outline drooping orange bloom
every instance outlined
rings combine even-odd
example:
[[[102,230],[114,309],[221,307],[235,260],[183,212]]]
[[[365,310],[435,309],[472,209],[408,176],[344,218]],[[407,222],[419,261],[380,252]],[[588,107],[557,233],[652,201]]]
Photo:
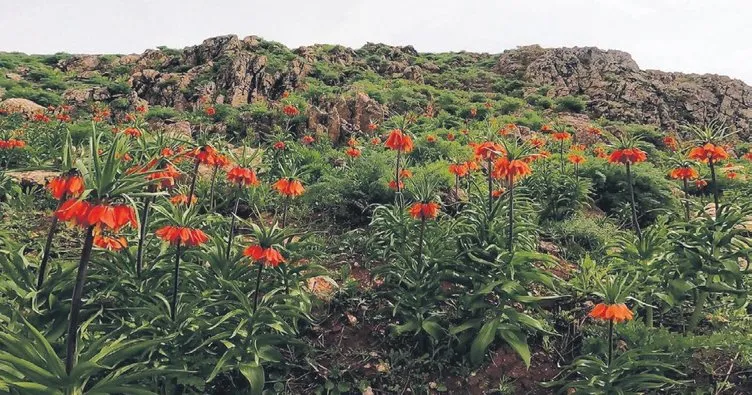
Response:
[[[453,141],[455,140],[455,136],[453,132],[452,134],[451,132],[446,135],[446,139],[449,141]]]
[[[309,135],[304,135],[301,140],[303,144],[308,145],[312,144],[315,140],[315,139],[313,136]]]
[[[65,113],[59,113],[61,114],[57,114],[56,119],[60,122],[62,123],[69,122],[71,119],[70,115],[69,115]]]
[[[179,243],[183,246],[191,247],[200,245],[208,241],[208,237],[202,230],[186,227],[174,226],[166,225],[154,232],[156,236],[172,245],[176,245]]]
[[[46,114],[42,113],[36,113],[35,115],[34,113],[33,120],[36,122],[41,122],[46,123],[50,122],[50,119]]]
[[[743,155],[743,158],[747,160],[752,161],[752,150],[749,151]]]
[[[597,157],[603,159],[607,158],[608,156],[603,148],[603,147],[598,146],[593,149],[593,154]]]
[[[727,171],[725,174],[726,178],[733,180],[737,178],[738,177],[738,173],[734,171]]]
[[[277,150],[284,150],[286,147],[286,145],[284,141],[278,141],[273,144],[273,148]]]
[[[381,143],[381,139],[377,137],[373,137],[371,140],[371,144],[375,146],[376,145],[380,145]]]
[[[436,202],[421,203],[423,202],[417,202],[412,205],[409,210],[411,216],[415,219],[432,219],[437,217],[439,206]]]
[[[397,186],[398,186],[397,182],[395,180],[391,180],[388,185],[390,189],[395,190],[397,190]],[[404,184],[401,180],[399,183],[399,188],[401,191],[404,187]]]
[[[69,222],[82,227],[88,227],[87,216],[91,206],[87,201],[75,199],[69,199],[62,203],[60,207],[56,210],[54,214],[57,219],[64,222]]]
[[[676,151],[678,147],[678,143],[676,139],[672,136],[665,136],[662,141],[665,147],[672,151]]]
[[[567,158],[570,163],[577,165],[579,165],[586,162],[586,158],[582,155],[575,153],[570,153]]]
[[[400,178],[403,179],[407,179],[412,177],[413,175],[412,171],[408,169],[402,169],[400,172]]]
[[[674,179],[691,180],[695,179],[699,177],[699,173],[692,167],[687,167],[681,166],[674,169],[669,173],[670,177]]]
[[[587,133],[594,136],[600,136],[602,135],[602,131],[598,128],[594,127],[591,127],[587,129]]]
[[[459,177],[463,177],[466,176],[469,172],[469,168],[466,163],[462,163],[456,164],[457,163],[453,163],[449,165],[449,172]]]
[[[565,141],[570,139],[571,138],[571,134],[567,132],[554,132],[552,135],[555,141]]]
[[[289,117],[293,117],[299,115],[300,112],[295,106],[291,105],[287,105],[283,107],[283,113]]]
[[[537,137],[530,138],[528,141],[534,148],[538,149],[542,147],[546,144],[546,140],[544,138],[535,136]]]
[[[143,113],[147,112],[147,109],[145,105],[139,105],[135,107],[135,111],[139,113]]]
[[[524,161],[519,159],[514,159],[510,161],[507,157],[501,157],[494,162],[492,176],[497,179],[506,179],[512,182],[529,175],[533,173],[528,164]]]
[[[706,163],[711,160],[715,163],[722,160],[728,159],[729,156],[725,149],[721,146],[718,146],[711,143],[708,143],[702,146],[696,147],[691,149],[688,156],[690,159],[697,160],[701,162]]]
[[[626,148],[622,149],[618,149],[612,152],[607,160],[611,163],[632,164],[642,162],[647,160],[647,154],[643,151],[638,148]]]
[[[491,141],[487,141],[474,146],[474,152],[476,159],[481,160],[492,160],[501,155],[506,153],[504,149],[500,144]]]
[[[7,149],[22,148],[26,145],[25,141],[11,138],[12,139],[6,140],[0,140],[0,149]]]
[[[205,109],[205,114],[208,116],[213,116],[216,114],[216,110],[214,107],[210,106]]]
[[[551,126],[547,124],[543,124],[545,125],[542,125],[540,131],[543,132],[551,132],[553,130]]]
[[[93,243],[94,245],[101,248],[112,251],[118,251],[128,246],[126,238],[121,236],[120,237],[110,236],[99,234],[94,235]]]
[[[187,194],[179,194],[174,196],[169,199],[171,203],[172,204],[176,206],[179,205],[187,205],[188,203],[188,198]],[[197,202],[197,198],[194,194],[191,199],[191,205],[195,204]]]
[[[106,227],[112,230],[117,231],[125,225],[129,225],[133,228],[137,228],[137,223],[135,211],[132,206],[119,204],[119,205],[98,204],[91,207],[87,215],[86,222],[91,226],[95,226]]]
[[[428,135],[426,138],[426,141],[429,143],[435,143],[436,141],[436,136],[432,135]]]
[[[413,151],[413,142],[411,137],[398,129],[395,129],[390,132],[390,134],[385,143],[385,146],[393,150],[401,151],[407,153]]]
[[[167,164],[163,169],[147,175],[146,179],[153,181],[159,181],[158,188],[161,189],[166,189],[171,188],[175,186],[175,180],[181,175],[180,171],[176,169],[173,165]]]
[[[263,264],[267,266],[276,267],[281,263],[286,261],[282,254],[278,251],[272,247],[264,248],[259,245],[253,245],[246,248],[243,252],[244,255],[251,258],[254,261]]]
[[[697,179],[696,181],[695,179],[695,184],[696,188],[701,189],[705,189],[703,188],[707,187],[708,183],[706,180],[701,179]]]
[[[589,314],[591,318],[607,321],[620,322],[628,321],[633,319],[633,312],[623,303],[608,305],[603,303],[599,303],[593,308]]]
[[[492,197],[495,199],[497,199],[503,195],[505,191],[505,189],[501,188],[500,189],[496,189],[492,191]]]
[[[345,151],[346,155],[352,158],[356,158],[361,156],[361,150],[358,149],[353,147],[350,147]]]
[[[583,144],[573,144],[569,147],[572,151],[576,151],[583,152],[586,148],[587,147]]]
[[[136,138],[141,137],[142,134],[140,130],[134,127],[128,127],[122,132],[126,135],[130,137]]]
[[[282,178],[273,184],[274,189],[278,191],[282,195],[289,197],[295,197],[300,196],[305,192],[304,188],[302,184],[299,180],[291,178]]]
[[[232,183],[236,184],[238,186],[255,186],[259,185],[259,181],[256,174],[252,169],[238,166],[230,170],[227,174],[227,180]]]
[[[349,147],[353,147],[357,146],[357,139],[353,137],[350,137],[347,142],[347,144]]]
[[[202,164],[212,166],[216,165],[218,153],[212,146],[206,145],[193,151],[190,155],[197,160]]]
[[[367,126],[368,131],[375,131],[378,127],[378,125],[376,123],[370,122],[369,123]]]
[[[470,117],[475,117],[477,114],[477,109],[475,108],[471,108],[469,112]]]
[[[474,171],[479,171],[480,169],[480,165],[475,161],[467,161],[466,164],[468,167],[469,171],[473,172]]]
[[[71,174],[67,175],[63,175],[54,178],[48,182],[47,187],[53,197],[58,200],[62,199],[63,197],[70,198],[76,198],[82,194],[85,190],[83,178],[75,173]]]
[[[530,156],[534,159],[533,160],[543,159],[547,159],[551,157],[551,153],[550,152],[545,150],[541,150],[536,154]]]

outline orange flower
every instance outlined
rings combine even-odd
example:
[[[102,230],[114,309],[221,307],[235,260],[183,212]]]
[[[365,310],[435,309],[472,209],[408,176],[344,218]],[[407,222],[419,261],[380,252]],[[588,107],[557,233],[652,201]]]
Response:
[[[56,177],[49,181],[47,188],[55,199],[59,200],[64,197],[69,198],[75,198],[81,195],[84,191],[84,181],[82,177],[74,173],[71,175],[65,175]]]
[[[390,189],[395,190],[397,190],[397,183],[395,180],[391,180],[388,185]],[[401,191],[404,187],[404,184],[401,180],[399,183],[399,188]]]
[[[546,124],[543,124],[540,130],[542,132],[551,132],[553,130],[551,126]]]
[[[205,114],[208,116],[213,116],[216,114],[216,110],[214,107],[210,106],[205,109]]]
[[[602,135],[602,131],[598,128],[594,127],[591,127],[587,129],[587,133],[594,136],[600,136]]]
[[[663,143],[668,149],[672,151],[676,151],[678,147],[678,144],[676,139],[672,136],[666,136],[662,139]]]
[[[681,166],[674,169],[669,174],[671,178],[675,179],[690,180],[698,178],[699,174],[694,168]]]
[[[371,144],[374,145],[380,145],[381,143],[381,142],[380,138],[376,137],[375,137],[371,139]]]
[[[140,105],[135,107],[135,111],[139,113],[143,113],[147,112],[147,109],[145,105]]]
[[[477,159],[482,160],[494,160],[497,156],[505,154],[505,149],[499,144],[491,141],[487,141],[475,146],[474,152]]]
[[[701,189],[705,188],[708,184],[709,183],[705,180],[701,179],[697,179],[696,181],[695,179],[695,184],[696,188]]]
[[[315,140],[313,136],[309,135],[304,135],[301,140],[303,144],[308,145],[312,144]]]
[[[546,144],[546,140],[544,138],[538,137],[537,136],[528,140],[531,145],[532,146],[537,149],[541,148],[542,147]]]
[[[500,198],[498,197],[502,196],[505,191],[502,187],[501,189],[496,189],[492,191],[492,197],[495,199]]]
[[[370,131],[375,131],[378,127],[377,123],[369,122],[368,126],[367,124],[367,129]]]
[[[531,174],[532,171],[528,164],[524,161],[519,159],[510,160],[505,157],[501,157],[494,162],[492,176],[497,179],[505,178],[511,182]]]
[[[449,172],[459,177],[463,177],[467,175],[469,172],[469,168],[466,163],[463,163],[457,164],[454,163],[449,165]]]
[[[87,219],[87,215],[90,209],[91,205],[86,201],[75,199],[71,199],[62,203],[60,207],[56,210],[54,214],[56,218],[61,221],[68,222],[84,227],[88,227]]]
[[[570,133],[566,132],[556,132],[552,134],[554,140],[559,141],[565,141],[570,139],[571,137]]]
[[[451,132],[447,134],[446,139],[449,141],[454,141],[455,139],[455,135]]]
[[[46,123],[50,122],[50,119],[46,114],[42,113],[36,113],[35,115],[34,113],[33,120],[36,122],[41,122]]]
[[[480,170],[480,165],[475,161],[467,161],[466,164],[468,167],[469,171],[476,171]]]
[[[185,194],[179,194],[170,198],[170,202],[174,205],[187,205],[188,203],[188,196]],[[197,197],[193,194],[191,201],[191,205],[195,204],[197,201]]]
[[[118,251],[128,246],[126,238],[124,237],[118,237],[108,236],[100,234],[95,234],[93,241],[94,245],[98,247],[112,251]]]
[[[436,218],[438,213],[439,205],[434,202],[423,203],[419,202],[412,205],[409,210],[411,216],[415,219],[431,219]]]
[[[620,163],[625,164],[629,163],[632,164],[642,162],[648,159],[646,153],[638,148],[625,148],[623,149],[618,149],[611,153],[608,159],[610,163]]]
[[[346,155],[347,155],[352,158],[356,158],[361,156],[361,152],[359,149],[352,147],[350,147],[345,151]]]
[[[583,144],[572,144],[570,148],[573,151],[577,151],[581,152],[585,150],[586,146]]]
[[[297,116],[300,112],[295,106],[291,105],[287,105],[283,107],[283,113],[288,116],[291,117]]]
[[[25,147],[26,143],[24,141],[11,138],[12,139],[6,140],[0,140],[0,149],[8,149],[21,148]]]
[[[471,108],[469,112],[470,117],[475,117],[477,114],[477,109],[475,108]]]
[[[244,255],[250,257],[253,261],[273,267],[277,267],[281,263],[285,262],[285,258],[281,254],[281,253],[272,247],[264,248],[258,245],[254,245],[246,248],[243,252]]]
[[[56,116],[56,119],[62,123],[69,122],[71,119],[70,115],[63,113],[61,113]]]
[[[598,146],[600,147],[595,147],[593,150],[593,154],[597,157],[603,159],[608,157],[608,156],[603,148],[603,147]]]
[[[218,153],[212,146],[207,145],[193,151],[191,155],[202,164],[212,166],[216,165]]]
[[[742,156],[744,159],[752,161],[752,150],[750,150]]]
[[[385,146],[393,150],[405,152],[411,152],[413,149],[413,142],[410,136],[404,133],[400,129],[395,129],[390,132],[390,134],[385,144]]]
[[[294,197],[301,196],[304,192],[304,188],[302,184],[299,180],[291,178],[282,178],[272,185],[275,189],[282,195],[289,197]]]
[[[715,145],[711,143],[708,143],[703,146],[692,148],[689,153],[688,157],[691,159],[697,160],[701,162],[706,163],[711,160],[714,162],[719,162],[717,161],[728,159],[728,154],[723,147]]]
[[[621,303],[612,305],[608,305],[603,303],[599,303],[593,308],[589,314],[591,318],[607,321],[620,322],[628,321],[633,319],[633,313],[625,304]]]
[[[277,150],[284,150],[286,147],[286,145],[284,141],[278,141],[273,144],[273,148]]]
[[[586,162],[586,161],[585,157],[579,154],[573,153],[572,153],[568,155],[568,160],[572,163],[576,165],[579,165]]]
[[[734,171],[729,171],[725,173],[725,175],[728,179],[732,180],[737,178],[739,174]]]
[[[429,143],[435,143],[436,141],[436,137],[433,135],[429,135],[426,137],[426,141]]]
[[[91,207],[87,215],[86,222],[91,226],[95,226],[106,227],[115,231],[117,231],[125,225],[129,225],[133,228],[137,228],[137,223],[135,211],[131,206],[125,205],[116,205],[98,204]]]
[[[142,134],[140,130],[139,132],[139,129],[132,127],[128,127],[122,132],[126,135],[130,137],[137,138],[141,136]]]
[[[412,177],[413,175],[413,173],[408,169],[402,169],[400,172],[400,178],[403,179],[407,179]]]
[[[353,138],[355,137],[350,137],[348,140],[347,145],[350,147],[355,147],[357,144],[357,139]]]
[[[230,182],[235,184],[239,186],[255,186],[259,185],[259,180],[258,180],[255,172],[251,169],[238,166],[230,170],[227,174],[227,178]]]
[[[165,189],[174,187],[175,183],[175,179],[180,176],[180,172],[171,164],[167,164],[164,169],[151,173],[146,176],[146,179],[153,181],[159,181],[158,187],[161,189]]]
[[[174,226],[170,226],[168,225],[156,230],[155,235],[161,239],[173,245],[177,245],[179,243],[184,246],[198,246],[208,241],[208,237],[202,230],[193,228]]]

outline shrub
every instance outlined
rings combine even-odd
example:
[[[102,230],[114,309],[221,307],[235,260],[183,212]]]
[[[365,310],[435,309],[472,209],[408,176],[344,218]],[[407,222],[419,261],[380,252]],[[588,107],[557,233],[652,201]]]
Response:
[[[558,97],[560,98],[555,99],[556,111],[562,112],[566,112],[581,113],[586,107],[586,102],[580,97],[570,96]]]

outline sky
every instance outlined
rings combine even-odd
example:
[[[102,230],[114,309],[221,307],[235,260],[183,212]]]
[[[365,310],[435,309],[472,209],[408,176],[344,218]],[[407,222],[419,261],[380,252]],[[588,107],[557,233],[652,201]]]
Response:
[[[40,54],[60,52],[79,53],[139,53],[158,46],[177,48],[198,44],[206,38],[225,34],[254,35],[282,43],[292,48],[316,43],[339,44],[357,48],[370,41],[395,45],[412,45],[421,52],[467,51],[497,53],[522,45],[539,44],[544,47],[592,46],[629,52],[642,69],[723,74],[752,83],[752,22],[752,0],[431,0],[321,0],[313,1],[245,0],[5,0],[0,13],[0,50]]]

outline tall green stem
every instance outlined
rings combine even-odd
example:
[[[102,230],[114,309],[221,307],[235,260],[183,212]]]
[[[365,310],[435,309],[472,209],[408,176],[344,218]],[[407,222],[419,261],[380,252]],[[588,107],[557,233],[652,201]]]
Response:
[[[218,166],[214,166],[211,179],[210,188],[210,193],[209,210],[212,211],[214,210],[214,192],[216,180],[216,176],[218,171]]]
[[[146,234],[149,212],[150,205],[153,198],[151,197],[145,197],[144,204],[141,215],[141,222],[139,232],[139,236],[137,253],[136,260],[136,269],[137,277],[140,279],[143,265],[143,259],[145,238]]]
[[[613,349],[614,335],[613,337],[614,329],[614,322],[613,320],[609,320],[609,328],[608,349],[608,365],[606,365],[610,368],[611,366],[613,353]]]
[[[196,183],[198,176],[198,171],[200,163],[200,162],[197,158],[194,165],[192,178],[190,186],[189,191],[188,199],[186,205],[187,207],[191,207],[195,191]]]
[[[716,216],[719,208],[719,194],[716,177],[715,165],[712,159],[708,161],[711,174],[712,186],[713,190],[714,206],[716,212]]]
[[[77,346],[80,312],[82,305],[82,298],[85,282],[88,263],[90,259],[93,245],[94,234],[93,236],[94,226],[89,226],[86,231],[84,242],[78,268],[77,275],[72,294],[69,321],[66,342],[66,360],[65,364],[67,373],[70,374],[76,362],[77,356]]]
[[[258,263],[259,267],[256,282],[254,297],[253,311],[254,315],[257,310],[259,294],[261,280],[263,265],[262,261]]]
[[[694,332],[698,325],[702,317],[704,306],[708,297],[708,293],[703,291],[699,291],[696,297],[694,310],[689,320],[688,327],[689,332]]]
[[[690,219],[690,205],[689,196],[688,185],[688,181],[685,177],[683,180],[683,189],[685,200],[685,220],[688,222]]]
[[[638,221],[635,199],[634,194],[634,190],[631,172],[631,166],[628,161],[626,164],[626,169],[628,185],[630,197],[631,209],[631,216],[633,228],[635,231],[640,241],[642,240],[642,233]]]
[[[493,191],[492,168],[492,160],[489,155],[489,157],[487,160],[487,169],[488,195],[489,211],[489,215],[490,215],[493,209]]]
[[[509,197],[508,228],[508,248],[511,253],[513,249],[514,235],[514,182],[510,177],[509,182]]]
[[[231,253],[231,249],[234,236],[234,232],[237,214],[238,209],[240,200],[240,195],[238,195],[235,202],[231,220],[230,228],[229,233],[227,245],[226,258],[229,259]]]
[[[171,320],[175,321],[176,314],[177,300],[178,293],[179,275],[180,258],[181,250],[181,245],[179,239],[176,245],[176,254],[174,270],[173,277],[173,290],[171,304]]]
[[[423,263],[422,255],[424,239],[425,227],[426,222],[426,218],[422,217],[421,218],[421,222],[420,227],[419,238],[418,255],[417,253],[418,261],[419,264],[422,268],[422,261]]]
[[[53,238],[56,231],[56,227],[58,222],[58,218],[53,214],[49,231],[47,236],[42,259],[38,270],[37,285],[37,289],[41,288],[43,284],[47,266],[50,257]],[[66,198],[64,194],[60,200],[58,206],[59,207]]]

